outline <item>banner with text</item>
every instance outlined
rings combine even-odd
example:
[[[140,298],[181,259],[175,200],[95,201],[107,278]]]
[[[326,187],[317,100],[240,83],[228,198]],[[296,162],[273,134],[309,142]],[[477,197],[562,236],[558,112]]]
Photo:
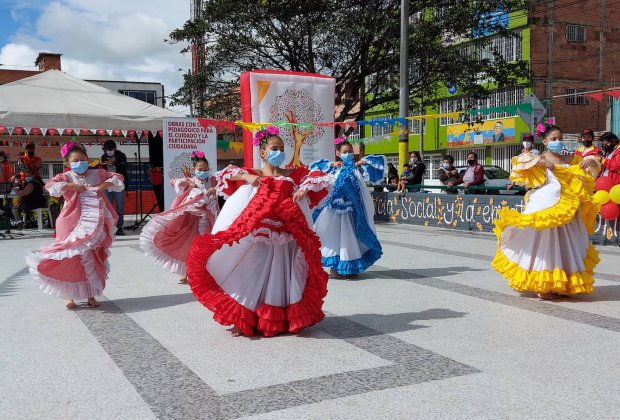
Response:
[[[170,180],[184,177],[183,168],[188,168],[192,173],[191,152],[199,150],[203,152],[209,164],[209,168],[212,173],[217,170],[217,137],[216,128],[212,126],[203,127],[196,118],[174,118],[163,120],[164,189],[165,203],[165,210],[170,209],[172,201],[177,196],[171,184]]]
[[[280,128],[280,136],[285,144],[286,161],[283,166],[290,168],[309,165],[313,161],[321,158],[334,159],[334,126],[316,123],[334,122],[334,105],[335,79],[324,75],[294,72],[258,70],[241,74],[241,92],[242,114],[243,122],[284,122],[289,123]],[[258,148],[252,146],[252,133],[244,130],[244,158],[246,166],[261,167],[262,163]]]

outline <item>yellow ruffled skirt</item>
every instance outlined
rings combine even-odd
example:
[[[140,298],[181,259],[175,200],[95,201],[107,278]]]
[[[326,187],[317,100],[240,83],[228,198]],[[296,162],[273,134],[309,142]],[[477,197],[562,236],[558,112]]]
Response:
[[[589,235],[593,230],[597,212],[596,205],[592,203],[590,193],[593,189],[593,179],[576,168],[557,168],[552,172],[547,170],[545,183],[528,194],[526,207],[522,213],[506,208],[500,209],[494,231],[498,238],[498,249],[491,266],[506,278],[514,290],[567,295],[582,293],[592,293],[594,280],[593,271],[599,260],[598,253],[589,240]]]

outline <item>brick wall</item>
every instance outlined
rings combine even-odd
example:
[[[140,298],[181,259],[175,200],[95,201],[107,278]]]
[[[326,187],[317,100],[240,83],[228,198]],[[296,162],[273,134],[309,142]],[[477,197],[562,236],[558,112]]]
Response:
[[[566,89],[583,89],[589,91],[620,86],[620,22],[617,18],[617,11],[620,11],[620,0],[588,0],[578,3],[568,0],[546,2],[531,16],[531,56],[533,88],[536,95],[541,98],[566,94]],[[606,130],[608,106],[606,98],[602,103],[587,98],[585,105],[570,105],[564,97],[550,101],[550,115],[556,117],[557,124],[566,132],[577,132],[584,128],[590,128],[596,131]],[[576,24],[585,26],[585,42],[568,42],[566,34],[568,24]],[[553,42],[549,43],[549,31],[553,32]],[[553,64],[548,65],[550,58]]]

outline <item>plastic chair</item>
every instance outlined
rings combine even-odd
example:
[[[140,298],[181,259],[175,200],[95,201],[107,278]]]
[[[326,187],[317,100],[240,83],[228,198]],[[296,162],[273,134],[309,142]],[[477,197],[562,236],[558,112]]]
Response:
[[[54,224],[50,207],[50,201],[49,196],[45,195],[46,207],[43,207],[32,210],[32,211],[37,213],[38,230],[41,231],[43,230],[43,212],[47,212],[48,218],[49,219],[51,228],[54,228]],[[22,219],[25,223],[26,215],[25,211],[22,216]]]

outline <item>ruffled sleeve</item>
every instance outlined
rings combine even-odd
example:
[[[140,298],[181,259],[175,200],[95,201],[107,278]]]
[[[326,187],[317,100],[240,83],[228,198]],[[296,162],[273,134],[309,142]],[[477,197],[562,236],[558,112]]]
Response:
[[[369,155],[364,157],[361,159],[367,163],[361,165],[363,177],[366,182],[370,182],[374,184],[383,182],[386,175],[387,167],[386,160],[385,156],[377,155]]]
[[[547,179],[546,174],[546,168],[538,164],[541,158],[540,156],[528,153],[524,153],[520,155],[512,158],[512,168],[510,176],[510,180],[516,184],[522,186],[526,185],[533,188],[537,188],[545,184]]]
[[[184,181],[187,182],[187,178],[180,178],[176,179],[172,179],[170,182],[175,191],[176,194],[178,195],[183,193],[187,187],[187,186],[182,187],[181,185],[180,187],[180,183]]]
[[[323,199],[329,194],[334,181],[334,175],[316,170],[314,170],[307,174],[302,180],[299,189],[308,191],[307,196],[310,202],[310,207],[312,208],[320,204]]]
[[[240,187],[246,184],[245,181],[233,181],[231,178],[237,175],[244,174],[252,174],[256,175],[257,173],[251,169],[238,167],[233,165],[229,165],[224,169],[215,173],[214,175],[216,182],[216,190],[219,195],[227,199],[229,197]]]
[[[124,182],[124,178],[121,174],[111,172],[107,172],[107,179],[105,179],[105,182],[108,182],[113,184],[112,186],[107,188],[107,191],[116,192],[120,192],[124,190],[125,189]]]
[[[64,172],[55,176],[45,184],[45,187],[48,191],[51,196],[56,197],[60,197],[64,194],[66,189],[66,185],[69,183]]]
[[[312,162],[309,167],[310,171],[318,171],[326,173],[332,173],[335,171],[335,167],[331,166],[331,161],[327,159],[323,159]]]

